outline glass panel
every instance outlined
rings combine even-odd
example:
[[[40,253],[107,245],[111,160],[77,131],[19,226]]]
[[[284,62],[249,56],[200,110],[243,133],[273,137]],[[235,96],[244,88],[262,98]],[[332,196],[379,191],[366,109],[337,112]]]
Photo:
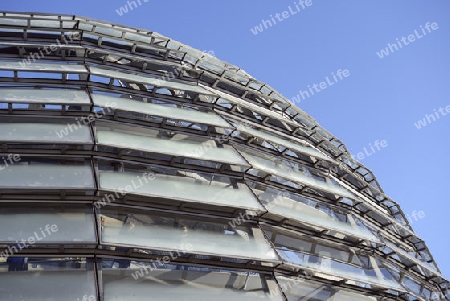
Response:
[[[298,171],[294,171],[290,168],[283,164],[281,161],[274,158],[269,159],[263,158],[254,154],[250,154],[247,150],[245,151],[240,151],[241,153],[253,167],[253,168],[258,169],[273,175],[279,176],[310,187],[326,191],[327,192],[339,195],[343,197],[352,198],[355,196],[352,193],[341,187],[327,182],[323,182],[316,179],[312,177],[309,177],[303,173]]]
[[[352,226],[351,224],[342,222],[326,213],[322,211],[307,205],[294,199],[295,196],[290,195],[286,196],[278,195],[268,192],[266,192],[258,196],[268,210],[269,212],[280,215],[280,216],[292,218],[298,221],[321,227],[328,230],[334,230],[347,235],[354,236],[374,242],[379,242],[379,239],[368,230],[361,228],[356,225]]]
[[[234,72],[226,71],[226,76],[231,79],[235,81],[241,83],[239,84],[246,85],[248,83],[249,79],[241,76],[238,74]]]
[[[306,115],[304,112],[298,112],[300,111],[298,108],[294,107],[295,110],[299,113],[294,119],[298,120],[296,121],[298,122],[305,125],[308,129],[311,129],[316,126],[315,125],[314,122],[309,120],[310,117],[308,116],[303,116]]]
[[[377,297],[364,296],[360,293],[355,293],[346,291],[339,287],[325,284],[321,284],[300,279],[292,279],[282,276],[277,276],[276,278],[286,296],[289,301],[307,300],[314,301],[346,301],[350,300],[361,301],[376,301]]]
[[[199,123],[228,128],[232,127],[217,114],[211,114],[178,108],[164,106],[148,103],[141,102],[129,99],[106,96],[104,95],[94,94],[92,97],[95,105],[101,107],[107,107],[116,108],[124,111],[128,111],[157,116],[178,120],[184,120],[196,123]]]
[[[9,257],[6,263],[0,263],[1,300],[22,300],[26,301],[71,300],[97,300],[96,279],[92,262],[87,262],[83,260],[39,258]],[[5,272],[7,265],[9,271]]]
[[[67,21],[63,21],[63,23],[62,27],[68,29],[66,28],[71,29],[77,28],[76,27],[77,23],[76,21],[66,20]],[[81,37],[81,34],[80,35]]]
[[[288,124],[296,126],[295,123],[285,118],[281,115],[262,107],[256,105],[244,100],[225,93],[218,90],[210,87],[204,86],[205,89],[207,89],[213,93],[220,96],[222,98],[232,103],[240,105],[252,111],[257,112],[265,116],[267,116],[277,120],[282,120]]]
[[[223,69],[222,68],[212,64],[206,61],[201,61],[199,65],[200,68],[209,70],[210,71],[214,73],[219,75],[223,73]]]
[[[90,100],[89,96],[85,91],[79,90],[52,90],[30,89],[0,89],[0,100],[3,100],[7,102],[20,103],[42,103],[65,104],[90,104]]]
[[[4,18],[0,18],[0,25],[4,25],[21,26],[28,26],[28,22],[26,19],[22,19]]]
[[[253,89],[258,90],[262,87],[262,83],[261,83],[254,79],[252,79],[252,81],[249,86]]]
[[[291,150],[299,152],[308,155],[328,161],[332,161],[332,159],[326,156],[313,148],[302,145],[300,143],[296,143],[280,138],[265,131],[260,131],[248,126],[243,125],[238,122],[232,122],[236,127],[238,131],[249,134],[255,137],[259,137],[267,141],[275,143],[291,149]]]
[[[86,22],[80,21],[78,25],[78,29],[85,31],[92,31],[93,27],[93,25],[85,23]]]
[[[277,250],[281,253],[291,253],[290,256],[283,256],[291,263],[314,270],[319,272],[323,272],[340,277],[366,283],[371,283],[394,289],[400,291],[405,292],[405,289],[389,275],[389,277],[384,277],[377,268],[364,268],[336,261],[332,259],[319,257],[314,255],[304,254],[300,252],[285,251]]]
[[[140,34],[132,33],[128,32],[125,34],[125,38],[131,40],[149,44],[151,41],[151,36],[144,36]]]
[[[37,20],[31,19],[31,21],[30,22],[32,27],[36,27],[51,28],[60,28],[60,21],[52,20]]]
[[[98,25],[95,30],[96,33],[102,34],[115,37],[121,37],[122,35],[122,31],[116,29],[100,27]]]
[[[334,290],[328,285],[324,285],[299,279],[292,279],[282,276],[277,276],[276,278],[278,282],[288,301],[310,300],[313,301],[322,301],[333,300],[329,298],[334,294]]]
[[[217,148],[215,143],[212,139],[203,143],[194,143],[194,141],[186,141],[162,139],[149,136],[133,135],[116,131],[97,131],[97,138],[99,144],[107,145],[121,148],[141,150],[147,152],[163,153],[169,155],[187,157],[211,161],[222,162],[232,164],[248,166],[245,160],[232,148]]]
[[[41,143],[86,143],[91,144],[93,143],[89,127],[84,125],[78,126],[72,130],[67,129],[67,124],[47,123],[0,123],[0,140],[7,142],[21,142],[23,141]]]
[[[90,69],[92,74],[106,77],[118,79],[122,79],[126,81],[142,83],[147,84],[153,86],[169,88],[177,90],[181,90],[186,91],[207,95],[216,95],[213,93],[211,93],[201,87],[171,81],[167,81],[160,79],[125,73],[117,71],[103,69],[91,66]]]
[[[212,255],[278,262],[278,257],[265,238],[261,230],[248,224],[232,227],[224,222],[217,221],[211,222],[178,215],[164,217],[160,214],[145,214],[142,210],[135,212],[105,207],[101,209],[101,214],[105,215],[109,220],[116,220],[117,222],[105,223],[102,233],[101,242],[108,244],[120,244],[160,250],[188,250],[194,253],[208,255]],[[120,227],[116,225],[124,220],[128,221]]]
[[[285,235],[281,232],[271,232],[275,229],[271,229],[264,226],[264,230],[266,235],[270,238],[276,248],[279,248],[297,250],[307,252],[311,252],[313,245],[315,245],[315,241],[311,239],[305,238],[305,236],[298,237],[294,237]]]
[[[435,275],[442,276],[434,266],[427,262],[418,260],[418,259],[404,251],[402,248],[398,247],[386,239],[384,242],[389,248],[399,255],[408,259],[412,261],[421,267],[426,269],[431,272]]]
[[[30,14],[22,13],[13,13],[3,12],[2,14],[7,17],[14,17],[27,18],[32,16]],[[49,16],[49,18],[51,18],[54,16]],[[56,15],[55,17],[57,17]]]
[[[269,211],[280,215],[286,217],[294,218],[296,220],[318,226],[330,230],[334,230],[348,235],[355,236],[375,242],[379,242],[379,239],[368,230],[364,231],[364,230],[356,226],[341,222],[338,220],[321,211],[284,197],[279,197],[273,201],[275,205],[270,207]]]
[[[95,188],[94,177],[90,166],[65,164],[67,165],[58,165],[42,163],[28,164],[23,160],[13,165],[1,166],[5,169],[0,174],[0,187],[11,189],[17,188],[48,189],[73,189],[78,188],[82,189],[91,188]]]
[[[241,185],[238,189],[234,189],[231,185],[218,182],[200,182],[194,177],[173,176],[161,174],[152,174],[149,178],[142,174],[128,172],[124,173],[104,172],[100,171],[100,178],[99,183],[100,189],[112,191],[122,191],[129,185],[131,189],[131,193],[155,197],[160,197],[187,202],[196,202],[221,206],[231,206],[231,207],[252,209],[261,211],[264,210],[252,193],[245,185]]]
[[[92,209],[88,212],[86,207],[63,207],[59,205],[52,206],[48,205],[29,205],[23,206],[5,206],[0,209],[0,242],[22,242],[26,247],[34,244],[51,243],[85,242],[96,243],[94,220]]]
[[[64,64],[56,64],[36,62],[32,62],[24,64],[23,62],[9,61],[4,61],[0,60],[0,70],[19,70],[42,71],[68,73],[89,73],[84,65]]]
[[[315,249],[315,253],[316,253],[320,256],[324,256],[333,258],[346,262],[349,260],[350,252],[346,251],[325,245],[321,244],[317,244]]]
[[[176,269],[153,269],[149,263],[143,262],[136,262],[133,268],[127,270],[113,269],[102,269],[102,276],[105,301],[121,300],[140,301],[148,300],[151,295],[153,300],[214,301],[242,300],[255,301],[263,300],[282,301],[283,299],[274,280],[262,276],[257,273],[242,273],[223,270],[213,270],[205,268],[198,270],[185,266],[175,266]],[[147,269],[142,268],[138,266],[147,266]]]
[[[402,281],[402,284],[410,291],[419,296],[421,295],[421,285],[415,281],[405,276]]]

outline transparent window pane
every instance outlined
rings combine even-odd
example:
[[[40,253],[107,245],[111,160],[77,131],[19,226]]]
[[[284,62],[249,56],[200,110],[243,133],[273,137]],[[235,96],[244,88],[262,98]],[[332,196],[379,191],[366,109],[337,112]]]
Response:
[[[352,198],[355,196],[352,193],[341,187],[335,185],[331,183],[320,181],[312,177],[309,177],[302,172],[293,170],[293,168],[287,167],[282,161],[277,159],[277,158],[265,156],[259,155],[256,154],[247,150],[240,150],[241,153],[253,167],[255,169],[261,170],[270,174],[284,178],[292,181],[298,183],[314,188],[345,197]]]
[[[171,119],[180,120],[184,120],[192,122],[211,125],[228,128],[231,126],[217,114],[212,114],[172,107],[163,106],[150,103],[146,103],[124,98],[119,98],[96,94],[92,95],[95,106],[104,107],[116,108],[120,110],[134,112],[151,115],[152,116],[159,116]]]
[[[244,185],[239,185],[237,189],[224,183],[216,182],[201,182],[194,178],[175,176],[160,174],[154,174],[149,177],[141,173],[123,172],[119,173],[99,171],[99,175],[100,179],[99,183],[100,189],[110,191],[124,191],[126,186],[130,186],[131,193],[145,196],[160,197],[182,201],[191,202],[196,202],[221,206],[227,206],[257,210],[265,210],[258,202],[249,189]]]
[[[294,151],[298,152],[328,161],[332,160],[318,151],[310,147],[308,147],[299,143],[295,143],[291,141],[280,138],[267,132],[261,130],[257,130],[249,126],[246,126],[238,122],[233,122],[239,132],[247,133],[255,137],[258,137],[270,142],[281,145]]]
[[[92,74],[111,78],[120,79],[131,82],[148,84],[148,85],[171,89],[178,90],[193,92],[199,94],[210,95],[214,95],[214,94],[200,87],[177,82],[170,81],[166,81],[162,79],[156,78],[146,77],[139,75],[125,73],[118,71],[104,69],[90,66],[90,69]]]
[[[122,133],[118,131],[107,131],[97,130],[97,140],[99,144],[117,147],[121,148],[141,150],[147,152],[163,153],[169,155],[187,157],[211,161],[221,162],[239,165],[248,166],[245,160],[232,148],[217,148],[213,139],[200,144],[193,141],[183,140],[176,140],[162,139],[154,137],[141,135],[135,135],[127,133]]]
[[[101,239],[103,243],[143,247],[149,249],[172,250],[209,255],[216,255],[228,257],[248,258],[272,261],[277,261],[277,256],[274,251],[264,237],[260,229],[249,225],[232,227],[224,222],[215,222],[205,221],[179,216],[171,216],[163,217],[159,215],[116,209],[105,207],[100,212],[110,220],[114,219],[118,222],[105,223]]]
[[[268,211],[281,216],[291,218],[304,223],[321,227],[327,230],[334,230],[344,234],[360,238],[374,242],[380,242],[378,238],[369,230],[352,224],[340,221],[337,217],[318,209],[316,209],[313,202],[311,207],[307,203],[307,198],[299,197],[293,194],[289,194],[281,195],[274,192],[267,191],[263,193],[257,193],[259,198],[263,203]]]
[[[258,113],[268,117],[270,117],[277,120],[282,118],[284,123],[285,122],[294,126],[297,127],[297,125],[289,120],[282,117],[283,116],[272,111],[249,102],[218,90],[207,86],[201,86],[224,99],[234,104],[236,104],[254,112],[258,112]]]
[[[282,276],[276,276],[277,280],[284,293],[289,301],[307,300],[316,301],[326,301],[330,300],[335,301],[346,301],[350,300],[361,301],[376,301],[377,297],[365,296],[360,293],[355,293],[346,291],[339,287],[330,285],[320,284],[301,279],[292,279]]]
[[[153,269],[151,264],[143,262],[133,262],[131,269],[126,270],[112,269],[102,269],[102,276],[105,301],[128,300],[149,300],[149,295],[155,300],[208,301],[213,300],[221,301],[240,300],[256,301],[261,300],[283,301],[283,299],[274,281],[270,279],[266,279],[255,273],[240,273],[223,270],[211,270],[207,268],[195,270],[185,266],[178,266],[174,269]],[[146,270],[141,266],[149,266]]]

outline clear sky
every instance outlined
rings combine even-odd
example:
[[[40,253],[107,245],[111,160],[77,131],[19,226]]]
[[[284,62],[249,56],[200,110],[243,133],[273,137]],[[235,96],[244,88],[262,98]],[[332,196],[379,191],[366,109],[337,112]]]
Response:
[[[0,10],[42,12],[72,14],[152,30],[201,50],[212,51],[219,58],[240,67],[259,80],[267,83],[290,100],[303,90],[303,96],[297,104],[328,130],[344,142],[355,157],[364,158],[360,161],[374,172],[387,195],[393,198],[411,218],[414,230],[427,244],[444,275],[450,280],[449,240],[450,218],[450,180],[446,171],[450,168],[450,0],[438,0],[322,1],[312,0],[301,5],[298,0],[259,1],[253,0],[237,0],[215,1],[208,0],[168,1],[143,0],[127,12],[118,10],[127,4],[127,0],[33,0],[9,1],[3,0]],[[337,76],[338,69],[347,70],[347,76]],[[375,140],[385,141],[379,149],[375,147]],[[255,34],[255,27],[261,25],[260,30]]]

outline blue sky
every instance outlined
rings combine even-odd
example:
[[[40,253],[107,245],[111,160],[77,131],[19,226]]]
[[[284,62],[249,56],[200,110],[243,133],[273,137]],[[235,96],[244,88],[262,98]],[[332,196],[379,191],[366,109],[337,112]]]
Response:
[[[217,57],[240,67],[259,80],[265,82],[289,99],[312,86],[326,81],[326,76],[333,84],[299,101],[298,106],[316,119],[319,123],[345,143],[353,155],[363,152],[364,157],[361,161],[374,172],[386,193],[401,205],[405,213],[411,216],[413,229],[427,244],[444,275],[450,279],[450,262],[447,256],[450,246],[448,230],[450,226],[449,178],[446,171],[450,169],[450,38],[450,0],[418,1],[399,0],[395,1],[311,1],[310,6],[298,4],[298,0],[261,1],[249,0],[208,1],[204,0],[178,1],[140,1],[141,5],[120,15],[115,11],[128,3],[123,0],[68,1],[64,0],[3,1],[1,10],[74,14],[91,18],[152,30],[201,50],[213,51]],[[270,14],[277,21],[257,34],[251,32],[265,20],[270,20]],[[339,69],[348,71],[348,76],[333,82],[333,76]],[[386,143],[379,150],[374,146],[377,139]],[[437,23],[429,32],[425,27],[426,22]],[[414,211],[423,211],[421,219],[412,217]],[[382,58],[376,54],[384,49],[390,53]],[[397,44],[397,50],[391,45],[392,51],[387,48],[388,43]]]

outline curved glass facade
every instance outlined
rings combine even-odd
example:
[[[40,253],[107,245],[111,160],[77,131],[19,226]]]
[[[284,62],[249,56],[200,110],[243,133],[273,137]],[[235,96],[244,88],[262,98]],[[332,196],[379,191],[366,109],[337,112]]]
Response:
[[[74,16],[0,12],[0,281],[0,300],[149,300],[234,300],[450,300],[450,284],[442,276],[423,240],[415,235],[398,204],[385,195],[372,172],[351,157],[344,144],[269,86],[258,81],[239,68],[153,32]]]

